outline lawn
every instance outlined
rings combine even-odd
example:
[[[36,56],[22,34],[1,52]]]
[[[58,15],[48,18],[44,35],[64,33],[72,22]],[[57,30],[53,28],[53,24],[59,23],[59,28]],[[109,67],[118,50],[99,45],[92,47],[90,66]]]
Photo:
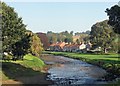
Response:
[[[40,69],[45,65],[43,61],[37,57],[30,55],[32,54],[28,54],[24,56],[24,60],[22,61],[12,61],[12,62],[21,64],[21,65],[26,67],[29,68],[34,68],[32,69],[36,68],[35,69],[37,68],[39,70]]]
[[[15,79],[17,78],[15,77],[19,77],[32,76],[36,75],[41,74],[41,69],[45,66],[44,62],[37,57],[30,55],[32,54],[28,54],[26,55],[25,55],[23,60],[11,61],[0,61],[1,64],[2,62],[2,72],[0,69],[0,73],[2,76],[2,80]]]

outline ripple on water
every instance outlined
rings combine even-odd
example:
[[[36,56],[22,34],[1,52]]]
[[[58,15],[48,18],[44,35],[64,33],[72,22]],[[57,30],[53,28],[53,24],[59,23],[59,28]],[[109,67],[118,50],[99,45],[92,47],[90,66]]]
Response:
[[[50,73],[50,75],[48,75],[48,79],[49,79],[55,82],[55,84],[60,85],[70,85],[85,84],[92,84],[96,82],[97,80],[98,79],[104,75],[106,73],[105,70],[102,69],[92,65],[85,62],[83,62],[79,60],[75,60],[73,59],[60,56],[56,57],[56,58],[60,57],[59,58],[65,61],[64,62],[63,64],[60,64],[64,66],[58,66],[60,67],[57,66],[53,67],[48,70],[48,73]]]

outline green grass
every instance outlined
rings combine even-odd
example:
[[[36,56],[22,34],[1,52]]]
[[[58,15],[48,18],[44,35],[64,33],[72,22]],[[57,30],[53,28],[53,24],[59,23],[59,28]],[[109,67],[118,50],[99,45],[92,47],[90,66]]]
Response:
[[[29,54],[25,55],[23,59],[25,60],[21,61],[12,61],[12,62],[21,64],[22,65],[28,68],[39,68],[37,69],[41,68],[40,69],[44,66],[45,66],[44,62],[39,58],[31,55],[32,54]]]
[[[2,76],[2,80],[15,79],[18,77],[23,77],[28,76],[28,77],[40,74],[42,74],[41,71],[41,69],[45,66],[44,62],[37,57],[30,55],[32,54],[28,54],[24,56],[24,60],[10,61],[1,61],[2,65],[2,71],[0,71],[0,73]]]

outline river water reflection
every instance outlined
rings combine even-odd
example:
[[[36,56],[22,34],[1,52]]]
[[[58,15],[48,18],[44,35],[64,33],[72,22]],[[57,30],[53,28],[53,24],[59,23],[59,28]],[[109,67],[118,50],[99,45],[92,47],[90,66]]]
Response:
[[[51,74],[47,76],[49,77],[46,79],[51,80],[54,82],[54,85],[72,85],[87,84],[103,84],[101,83],[105,84],[106,82],[101,81],[102,77],[106,74],[106,71],[101,68],[98,67],[87,63],[79,60],[69,58],[61,56],[53,56],[52,58],[57,60],[45,61],[47,64],[59,64],[58,66],[54,66],[49,69],[48,72],[49,73]]]

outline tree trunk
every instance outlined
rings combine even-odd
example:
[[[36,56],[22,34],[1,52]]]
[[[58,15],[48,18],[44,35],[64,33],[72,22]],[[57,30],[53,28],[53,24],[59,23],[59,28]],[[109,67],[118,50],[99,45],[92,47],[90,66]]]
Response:
[[[104,53],[107,53],[107,48],[104,48]]]

